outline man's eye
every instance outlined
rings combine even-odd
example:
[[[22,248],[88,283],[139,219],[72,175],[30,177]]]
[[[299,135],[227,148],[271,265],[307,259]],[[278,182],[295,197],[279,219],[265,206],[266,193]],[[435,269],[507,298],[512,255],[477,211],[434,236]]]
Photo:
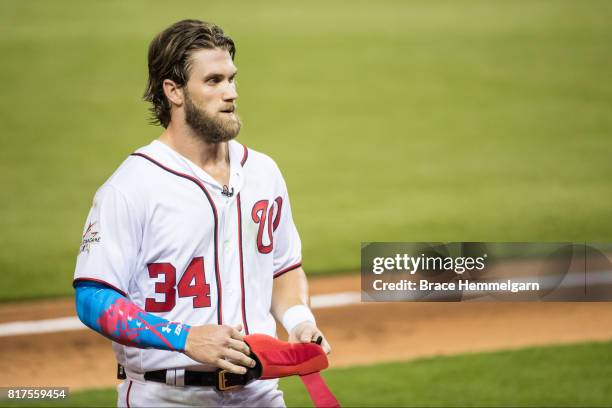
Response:
[[[219,78],[211,78],[207,80],[206,83],[212,85],[218,84],[220,82]]]

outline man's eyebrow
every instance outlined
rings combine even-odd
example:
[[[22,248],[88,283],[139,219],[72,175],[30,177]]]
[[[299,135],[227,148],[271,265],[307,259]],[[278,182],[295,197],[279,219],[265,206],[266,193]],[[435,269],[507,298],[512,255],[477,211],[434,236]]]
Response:
[[[215,79],[222,79],[226,76],[225,75],[218,73],[211,73],[207,75],[206,75],[204,79],[206,82],[206,80]],[[236,70],[228,77],[231,78],[235,77],[238,73],[238,71]]]
[[[206,75],[204,79],[206,80],[213,79],[221,79],[225,76],[224,75],[217,73],[211,73],[207,75]]]

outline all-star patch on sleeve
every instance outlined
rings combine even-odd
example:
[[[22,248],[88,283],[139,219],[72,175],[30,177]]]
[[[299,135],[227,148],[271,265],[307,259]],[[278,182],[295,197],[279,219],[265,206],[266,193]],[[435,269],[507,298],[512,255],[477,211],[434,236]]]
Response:
[[[76,268],[74,276],[75,282],[84,280],[103,283],[125,294],[128,290],[129,278],[135,267],[137,256],[142,240],[142,230],[136,209],[118,189],[107,183],[98,190],[85,224],[78,252]]]
[[[79,252],[85,252],[89,253],[92,245],[100,242],[101,236],[98,230],[99,226],[97,221],[89,222],[83,235]]]

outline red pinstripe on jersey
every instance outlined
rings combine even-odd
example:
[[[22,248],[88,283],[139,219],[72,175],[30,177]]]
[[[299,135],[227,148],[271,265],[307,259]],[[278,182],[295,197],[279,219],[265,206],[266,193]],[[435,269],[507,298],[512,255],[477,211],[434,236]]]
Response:
[[[248,158],[248,150],[246,146],[244,144],[243,146],[244,150],[243,155],[243,157],[241,161],[241,166],[245,167],[244,166]]]
[[[130,395],[132,384],[133,382],[130,380],[126,397],[126,402],[127,408],[130,408],[130,405],[129,401]]]
[[[297,263],[283,269],[275,273],[274,274],[274,278],[276,278],[286,273],[298,268],[302,266],[301,261]]]
[[[249,332],[246,314],[246,308],[244,278],[243,252],[242,235],[242,226],[241,207],[240,192],[237,196],[238,227],[239,248],[240,266],[240,276],[241,292],[241,296],[242,318],[245,332],[248,336]]]
[[[131,156],[139,156],[149,161],[164,170],[179,177],[189,180],[196,184],[203,192],[207,198],[213,212],[215,228],[214,235],[215,263],[215,273],[218,297],[217,302],[217,311],[218,323],[219,325],[223,324],[222,315],[222,288],[220,276],[218,250],[218,211],[210,194],[204,185],[194,177],[174,170],[160,163],[154,159],[142,153],[132,153]]]

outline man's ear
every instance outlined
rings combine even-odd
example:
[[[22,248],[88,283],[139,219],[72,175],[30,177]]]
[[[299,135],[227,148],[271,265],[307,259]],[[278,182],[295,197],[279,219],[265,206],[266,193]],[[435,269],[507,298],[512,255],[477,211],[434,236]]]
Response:
[[[178,106],[182,106],[184,102],[184,97],[183,88],[179,86],[173,81],[169,79],[165,79],[163,82],[163,89],[165,95],[171,103]]]

